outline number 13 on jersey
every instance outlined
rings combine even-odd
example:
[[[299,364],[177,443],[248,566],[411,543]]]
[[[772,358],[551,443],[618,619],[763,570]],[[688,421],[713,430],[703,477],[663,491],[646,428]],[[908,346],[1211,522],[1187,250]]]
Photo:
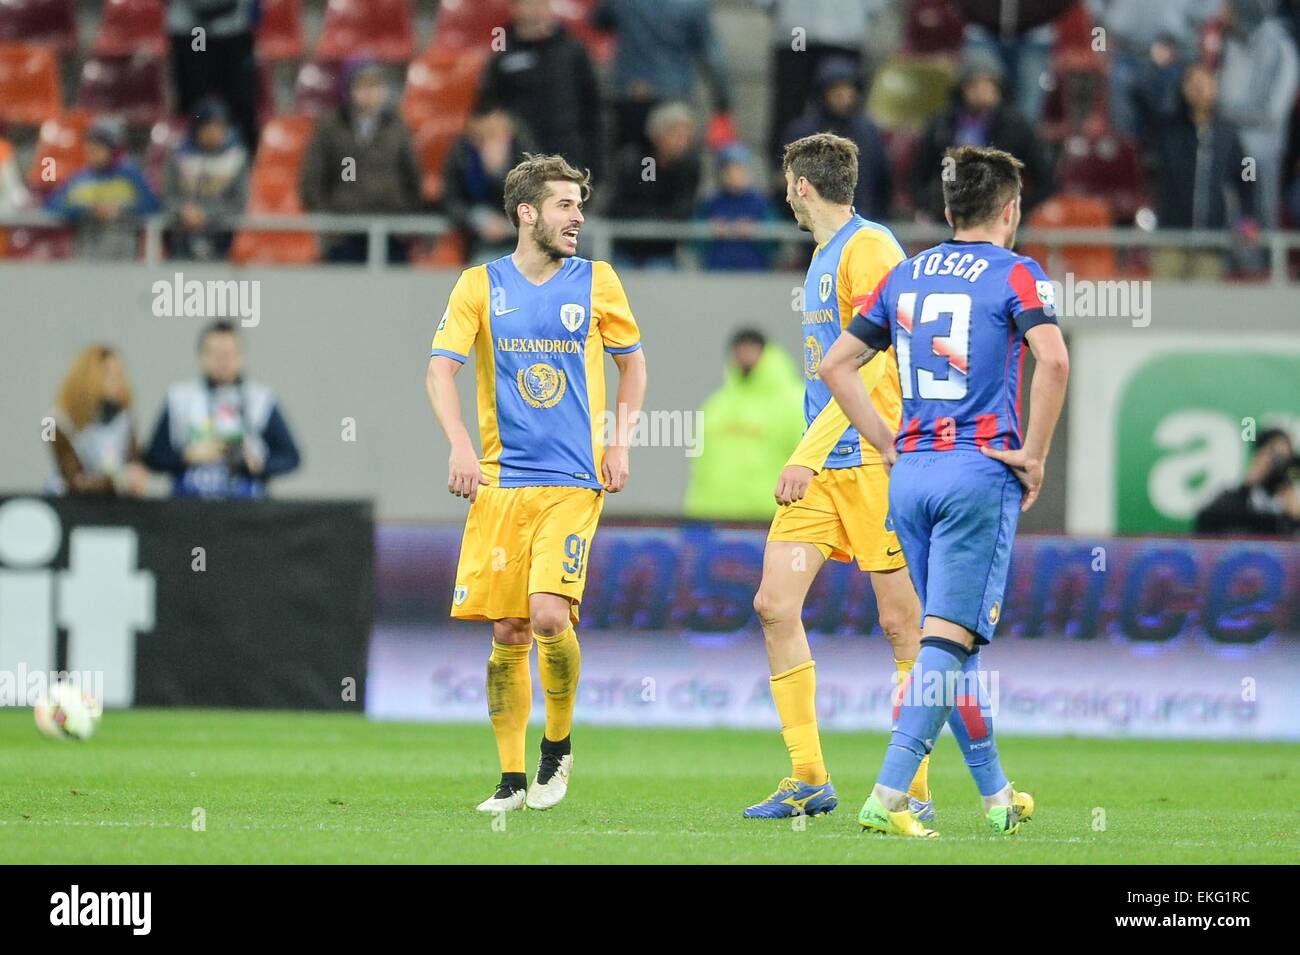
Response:
[[[961,400],[966,396],[969,365],[969,347],[972,301],[969,293],[933,292],[921,298],[918,318],[918,292],[909,291],[899,294],[897,304],[898,333],[895,346],[902,396],[905,400]]]

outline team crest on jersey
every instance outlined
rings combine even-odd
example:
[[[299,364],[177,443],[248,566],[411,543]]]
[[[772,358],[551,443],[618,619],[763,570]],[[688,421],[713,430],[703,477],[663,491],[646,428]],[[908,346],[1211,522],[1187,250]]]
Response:
[[[990,609],[988,615],[990,625],[996,625],[1000,616],[1000,602],[995,602]]]
[[[823,354],[821,346],[815,336],[810,335],[805,338],[805,376],[809,379],[816,378],[819,367]]]
[[[566,391],[567,383],[565,372],[544,362],[538,362],[525,369],[520,369],[517,374],[517,384],[520,394],[528,404],[535,408],[549,408],[555,406],[561,399]]]
[[[821,301],[826,302],[829,298],[831,293],[833,280],[830,273],[825,273],[820,277],[819,284],[819,294]]]
[[[467,598],[468,592],[468,588],[464,586],[455,586],[453,593],[453,598],[455,605],[460,606]]]
[[[1038,280],[1036,283],[1036,291],[1039,299],[1042,304],[1045,314],[1053,318],[1056,314],[1055,289],[1051,281]]]
[[[582,305],[576,304],[567,304],[560,307],[560,320],[564,327],[571,332],[577,331],[585,321],[586,311]]]

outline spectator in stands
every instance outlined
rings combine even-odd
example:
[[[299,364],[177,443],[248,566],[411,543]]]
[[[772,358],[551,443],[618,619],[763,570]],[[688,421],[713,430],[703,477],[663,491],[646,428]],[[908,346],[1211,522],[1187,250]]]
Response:
[[[243,356],[235,325],[223,320],[209,325],[199,337],[200,378],[171,384],[145,457],[149,469],[171,475],[176,495],[212,498],[254,498],[264,496],[266,481],[297,469],[300,455],[273,393],[268,387],[243,378]]]
[[[1036,123],[1041,115],[1051,73],[1051,56],[1057,30],[1052,22],[1027,31],[1014,33],[1009,39],[978,23],[969,23],[966,28],[963,50],[964,55],[979,54],[995,57],[1000,61],[1007,79],[1007,100],[1014,104],[1019,113],[1032,123]]]
[[[663,222],[690,220],[694,209],[701,178],[696,118],[689,106],[678,101],[658,105],[646,121],[647,134],[651,144],[649,156],[644,156],[636,145],[625,147],[614,177],[614,194],[609,213],[614,218]],[[635,267],[674,268],[677,240],[638,239],[617,241],[614,249],[616,259]]]
[[[348,63],[340,77],[340,107],[320,116],[302,162],[302,201],[308,211],[354,215],[404,215],[421,211],[421,177],[407,128],[392,106],[387,80],[379,63],[361,59]],[[349,234],[325,239],[325,259],[332,262],[366,262],[369,240],[365,234]],[[390,235],[387,252],[388,262],[407,261],[407,241]]]
[[[443,208],[448,216],[465,237],[469,261],[481,263],[511,252],[516,243],[515,230],[504,212],[504,192],[506,175],[522,160],[524,153],[534,149],[526,131],[519,128],[510,114],[498,107],[488,106],[477,111],[469,120],[465,133],[454,142],[449,151],[444,168]]]
[[[1224,7],[1226,25],[1219,81],[1220,109],[1225,119],[1237,126],[1245,154],[1254,161],[1255,184],[1259,195],[1257,205],[1259,218],[1265,229],[1279,226],[1283,155],[1287,144],[1289,124],[1300,85],[1300,61],[1292,38],[1279,18],[1275,17],[1276,0],[1227,0]]]
[[[589,168],[598,176],[603,166],[602,105],[599,81],[584,45],[569,35],[551,11],[550,0],[512,0],[513,21],[505,38],[505,49],[491,59],[482,78],[478,99],[480,106],[498,106],[525,122],[540,152],[560,155],[579,168]]]
[[[782,348],[768,344],[763,334],[755,329],[739,329],[731,339],[723,386],[706,400],[700,411],[703,430],[700,455],[693,459],[683,510],[689,519],[770,521],[776,510],[774,490],[777,478],[800,439],[805,425],[802,409],[802,382],[792,359]]]
[[[1234,488],[1222,492],[1196,515],[1194,529],[1201,534],[1268,535],[1290,535],[1300,531],[1300,494],[1295,483],[1300,479],[1300,460],[1296,457],[1294,444],[1288,433],[1278,428],[1269,428],[1258,434],[1244,483]]]
[[[98,496],[128,495],[137,497],[145,492],[148,474],[141,463],[132,416],[132,392],[122,359],[110,346],[94,345],[83,349],[77,356],[60,385],[51,415],[55,423],[52,447],[55,468],[47,484],[47,493]]]
[[[725,56],[713,28],[710,0],[602,0],[593,13],[593,22],[598,28],[616,33],[617,47],[611,76],[616,120],[613,139],[616,152],[631,144],[645,154],[649,147],[646,121],[657,105],[670,101],[691,101],[697,66],[709,86],[714,117],[709,139],[721,146],[731,139],[730,94]]]
[[[248,154],[236,131],[230,124],[227,109],[219,100],[209,99],[198,104],[189,134],[168,159],[164,200],[175,221],[170,253],[176,258],[205,260],[224,259],[232,242],[232,224],[243,212],[247,201],[249,181]]]
[[[176,109],[180,114],[193,115],[201,101],[209,97],[217,97],[229,106],[233,123],[250,152],[256,152],[258,141],[257,106],[258,76],[254,48],[260,0],[167,0],[165,27],[170,38]]]
[[[87,132],[85,149],[86,165],[48,198],[47,207],[52,213],[62,216],[76,227],[76,250],[79,255],[100,259],[134,259],[137,253],[140,218],[159,212],[162,206],[139,169],[128,157],[124,148],[124,126],[116,120],[104,118],[93,123]]]
[[[1112,127],[1121,134],[1142,141],[1145,131],[1167,105],[1153,97],[1153,92],[1163,89],[1159,74],[1169,61],[1182,62],[1196,57],[1199,28],[1220,11],[1222,0],[1088,0],[1087,7],[1095,23],[1105,31],[1105,52],[1110,80],[1109,108]]]
[[[1179,104],[1159,124],[1156,135],[1158,169],[1156,202],[1159,227],[1168,228],[1228,229],[1238,224],[1248,235],[1253,229],[1256,192],[1242,177],[1242,147],[1236,128],[1220,116],[1217,107],[1217,86],[1214,74],[1206,65],[1197,63],[1185,69]],[[1226,268],[1225,256],[1220,250],[1164,248],[1155,250],[1153,265],[1158,275],[1169,277],[1221,278]],[[1235,214],[1229,205],[1229,196],[1235,197],[1237,208]]]
[[[892,193],[892,176],[883,136],[862,109],[863,85],[861,73],[852,60],[831,58],[823,61],[816,77],[816,94],[809,104],[807,112],[794,120],[785,130],[780,151],[773,158],[779,171],[785,144],[818,132],[830,132],[852,140],[859,148],[859,167],[854,203],[857,212],[870,219],[883,219],[889,215]],[[775,177],[779,182],[780,194],[784,196],[784,174]]]
[[[785,144],[791,140],[785,135],[790,124],[814,102],[820,85],[816,80],[819,69],[826,60],[833,58],[848,62],[857,77],[863,74],[863,48],[870,14],[877,5],[873,0],[756,0],[772,14],[771,122],[767,154],[779,160]]]
[[[1051,169],[1045,153],[1032,127],[1015,109],[1003,100],[1003,69],[999,60],[980,53],[965,55],[958,81],[954,87],[952,105],[932,119],[922,135],[912,172],[911,186],[918,218],[942,222],[944,218],[941,175],[944,151],[953,146],[970,145],[995,147],[1011,153],[1025,163],[1022,205],[1025,214],[1050,194],[1052,187]]]
[[[775,242],[754,240],[755,226],[776,219],[771,204],[762,191],[755,187],[750,150],[737,142],[718,152],[718,190],[700,202],[695,218],[710,223],[713,241],[700,243],[700,262],[703,269],[718,271],[763,271],[769,268],[775,251]]]

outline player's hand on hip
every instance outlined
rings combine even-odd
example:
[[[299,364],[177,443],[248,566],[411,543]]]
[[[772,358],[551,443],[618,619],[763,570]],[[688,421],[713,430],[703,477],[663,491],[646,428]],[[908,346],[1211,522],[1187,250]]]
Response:
[[[778,479],[774,494],[779,505],[788,505],[800,500],[804,497],[816,472],[804,466],[798,465],[789,465],[783,469]]]
[[[881,459],[887,475],[891,473],[892,469],[898,458],[898,452],[896,447],[892,443],[880,452]]]
[[[1036,500],[1042,486],[1044,475],[1044,461],[1029,457],[1023,449],[1013,450],[1003,450],[984,445],[980,449],[985,455],[999,460],[1010,468],[1023,487],[1021,511],[1027,511]]]
[[[629,474],[629,457],[627,448],[619,446],[610,446],[606,448],[602,469],[603,487],[608,493],[616,493],[622,490],[626,484]]]
[[[479,486],[489,483],[483,476],[476,456],[472,448],[453,449],[449,461],[448,491],[459,497],[468,498],[471,502],[475,500]]]

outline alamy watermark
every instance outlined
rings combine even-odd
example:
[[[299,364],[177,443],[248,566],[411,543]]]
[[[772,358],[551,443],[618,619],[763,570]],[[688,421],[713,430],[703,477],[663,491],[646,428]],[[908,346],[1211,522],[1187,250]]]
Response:
[[[175,272],[171,280],[160,279],[152,284],[152,312],[155,317],[176,318],[237,319],[243,327],[256,327],[260,322],[261,280],[186,280],[183,272]]]

